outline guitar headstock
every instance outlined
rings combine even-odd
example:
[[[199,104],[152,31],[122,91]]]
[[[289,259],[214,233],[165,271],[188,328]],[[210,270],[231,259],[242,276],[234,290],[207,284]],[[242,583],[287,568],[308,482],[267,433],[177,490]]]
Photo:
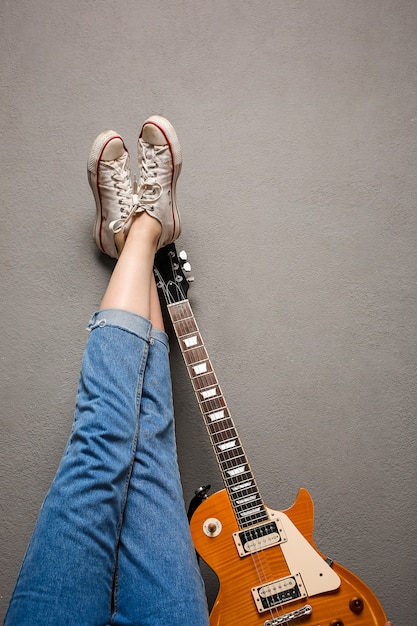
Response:
[[[174,242],[158,250],[155,256],[154,273],[158,290],[162,293],[166,301],[167,305],[176,303],[187,299],[187,295],[189,287],[189,283],[193,281],[192,277],[186,278],[185,273],[191,270],[185,251],[181,251],[178,255]]]

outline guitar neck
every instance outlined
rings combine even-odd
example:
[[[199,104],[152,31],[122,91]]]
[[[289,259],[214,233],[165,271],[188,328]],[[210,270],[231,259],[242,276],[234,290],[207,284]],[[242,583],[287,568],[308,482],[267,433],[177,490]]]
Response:
[[[268,516],[242,445],[204,344],[188,299],[167,306],[193,387],[219,466],[239,527],[243,529],[256,523],[268,520]]]

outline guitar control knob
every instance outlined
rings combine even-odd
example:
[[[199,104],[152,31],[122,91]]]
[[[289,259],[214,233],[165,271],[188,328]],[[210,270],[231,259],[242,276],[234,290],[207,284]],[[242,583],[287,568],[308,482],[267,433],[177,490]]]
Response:
[[[349,605],[350,610],[354,613],[357,614],[361,613],[364,608],[364,602],[362,598],[358,597],[355,597],[350,600]]]
[[[205,534],[209,537],[215,537],[219,535],[222,530],[222,525],[220,521],[218,519],[214,518],[207,518],[203,524],[203,530]]]
[[[343,621],[339,619],[335,619],[330,622],[329,626],[344,626],[344,622]]]

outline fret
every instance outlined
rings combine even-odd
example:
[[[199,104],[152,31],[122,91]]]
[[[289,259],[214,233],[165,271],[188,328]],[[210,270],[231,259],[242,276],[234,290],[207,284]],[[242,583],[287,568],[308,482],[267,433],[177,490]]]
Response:
[[[225,409],[227,405],[221,392],[218,386],[218,395],[211,399],[200,403],[201,409],[204,414],[214,412],[221,409]]]
[[[241,447],[235,429],[226,429],[217,434],[217,432],[212,435],[213,440],[217,446],[220,450],[224,450],[228,448]]]
[[[212,387],[214,388],[207,389],[200,392],[200,394],[204,400],[206,400],[212,397],[217,395],[217,387]]]
[[[243,450],[241,454],[236,454],[232,457],[228,458],[224,458],[227,453],[219,453],[215,451],[219,464],[222,469],[228,470],[237,466],[241,466],[245,460],[245,456],[243,453]]]
[[[232,436],[227,437],[223,434],[217,435],[217,433],[212,436],[212,439],[215,446],[219,451],[223,451],[225,455],[234,456],[240,451],[244,457],[243,448],[239,440],[236,432],[231,432]],[[227,446],[225,445],[227,442]]]
[[[249,487],[241,487],[249,482],[247,480],[243,480],[243,476],[247,475],[246,474],[245,470],[243,473],[233,477],[227,477],[224,484],[227,484],[227,489],[229,493],[231,501],[236,494],[239,496],[244,493],[246,489],[250,489],[252,487],[257,488],[255,481],[251,477],[250,482],[254,484]]]
[[[249,483],[256,487],[256,484],[251,474],[248,477],[248,473],[244,465],[242,472],[240,464],[237,467],[223,469],[222,473],[223,475],[224,481],[230,496],[238,491],[243,491],[244,487],[241,486]]]
[[[179,337],[192,334],[198,334],[199,330],[194,318],[192,317],[188,317],[186,318],[178,319],[178,321],[173,321],[174,328],[176,333]]]
[[[268,519],[268,517],[264,511],[263,510],[263,505],[262,505],[249,509],[245,511],[239,511],[238,514],[240,518],[249,517],[250,515],[253,519],[247,521],[250,526],[255,521],[260,522],[258,521],[262,521],[258,518],[263,514],[266,516],[262,519]]]
[[[203,413],[207,413],[214,412],[220,409],[226,408],[226,404],[224,399],[222,395],[217,396],[219,397],[209,399],[209,400],[200,401],[200,407]]]
[[[196,362],[188,368],[192,378],[193,378],[202,374],[209,373],[210,371],[210,365],[209,361],[199,361],[201,362]]]
[[[242,448],[237,438],[236,432],[232,429],[228,429],[218,433],[212,434],[209,429],[209,434],[211,434],[214,445],[219,448],[220,451],[225,451],[229,448]],[[231,444],[234,442],[234,445]]]
[[[253,509],[254,506],[258,506],[262,504],[260,498],[258,494],[252,494],[251,496],[247,496],[239,499],[233,500],[233,504],[235,509],[240,513],[246,513],[249,509]]]
[[[235,503],[238,505],[259,499],[259,495],[255,486],[250,487],[252,488],[240,489],[240,494],[237,490],[231,494],[231,497]]]
[[[181,336],[183,337],[178,337],[184,356],[190,349],[202,346],[201,340],[199,335],[194,333],[189,334]]]
[[[219,389],[218,385],[212,383],[208,385],[201,384],[200,387],[199,381],[192,378],[193,387],[199,401],[204,402],[210,400],[216,400],[222,397],[221,393]]]
[[[268,516],[260,495],[231,416],[219,385],[188,300],[184,300],[173,304],[169,304],[168,309],[187,369],[219,466],[239,527],[245,528],[258,522],[267,520]]]
[[[213,425],[217,428],[213,428],[212,424],[207,425],[208,430],[214,441],[218,441],[219,442],[238,437],[234,427],[224,428],[220,428],[221,425],[217,423],[217,424]]]
[[[228,476],[225,480],[229,489],[233,485],[237,484],[236,480],[243,482],[249,481],[249,479],[254,481],[253,477],[248,465],[239,466],[239,471],[235,473],[234,468],[227,472]],[[243,468],[241,471],[241,466]]]
[[[186,343],[183,342],[182,339],[188,339],[192,337],[196,337],[198,343],[202,343],[197,326],[192,319],[188,319],[173,324],[174,329],[177,336],[180,342],[181,348],[186,348]]]
[[[236,505],[240,505],[244,504],[253,503],[253,501],[258,499],[258,497],[256,493],[245,497],[234,500],[234,501]]]
[[[185,318],[190,317],[194,318],[188,299],[181,300],[182,301],[168,305],[168,309],[171,317],[173,321],[181,320]]]
[[[238,490],[242,490],[242,491],[252,486],[253,485],[253,481],[245,481],[247,482],[240,483],[236,485],[231,487],[231,492],[235,492]]]
[[[214,451],[222,473],[227,475],[230,478],[234,477],[242,472],[246,473],[250,471],[244,452],[241,446],[239,446],[232,450],[221,451],[217,449],[217,445],[214,445]]]
[[[259,501],[258,503],[254,503],[243,510],[239,510],[238,508],[235,508],[235,512],[239,518],[240,519],[247,519],[256,515],[256,516],[262,513],[262,503]]]
[[[222,463],[232,462],[234,463],[237,459],[240,465],[241,463],[241,459],[245,460],[245,455],[243,449],[241,445],[236,445],[231,448],[226,450],[217,452],[218,456],[223,456]],[[216,444],[214,448],[219,448]]]
[[[168,305],[168,309],[171,317],[174,322],[179,321],[185,318],[190,317],[194,319],[194,316],[191,309],[188,299],[183,300],[173,304]]]
[[[195,348],[190,348],[183,353],[184,359],[187,365],[191,365],[197,362],[202,361],[209,360],[207,352],[203,346],[199,346]]]
[[[219,462],[220,469],[224,479],[224,481],[230,496],[231,497],[233,493],[231,487],[234,486],[238,487],[243,481],[241,479],[243,475],[246,475],[246,468],[245,464],[241,464],[237,463],[234,465],[224,465]],[[240,469],[243,465],[243,470]],[[253,480],[254,484],[256,482]]]
[[[210,412],[205,414],[205,418],[206,416],[208,418],[207,422],[209,423],[209,421],[213,423],[224,418],[227,413],[226,409],[221,409],[221,410]]]
[[[198,345],[199,341],[198,340],[199,338],[197,334],[190,334],[189,336],[185,337],[181,337],[181,339],[186,349],[190,348],[194,346]]]
[[[236,446],[236,439],[230,439],[228,440],[227,440],[222,443],[218,443],[216,444],[218,448],[221,452],[223,452],[232,448]]]
[[[246,472],[246,464],[244,464],[233,468],[229,469],[228,468],[226,473],[231,477],[234,476],[236,476],[244,472]]]
[[[229,415],[224,416],[225,409],[212,413],[205,415],[205,421],[207,426],[211,432],[215,433],[235,428],[233,421]],[[212,416],[216,416],[214,415],[219,414],[217,418]],[[219,417],[221,413],[223,416]],[[237,437],[237,431],[236,434]]]
[[[192,373],[189,368],[187,368],[189,372],[195,390],[200,391],[214,386],[218,386],[217,379],[214,372],[210,371],[205,374],[203,374],[196,376],[192,376]],[[219,394],[220,396],[220,391]]]

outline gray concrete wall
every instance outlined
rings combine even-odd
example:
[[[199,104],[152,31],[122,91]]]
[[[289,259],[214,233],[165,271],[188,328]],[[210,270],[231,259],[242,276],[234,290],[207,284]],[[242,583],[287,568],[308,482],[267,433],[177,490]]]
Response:
[[[319,548],[363,578],[380,598],[395,626],[414,623],[416,610],[416,380],[416,84],[416,0],[256,0],[90,1],[3,0],[0,7],[1,95],[1,269],[1,477],[0,612],[3,616],[41,502],[54,474],[70,429],[86,323],[100,301],[112,265],[97,253],[91,236],[94,208],[84,166],[93,138],[108,127],[121,133],[134,153],[138,128],[148,114],[160,111],[174,123],[183,146],[184,166],[177,193],[185,230],[178,245],[187,249],[196,279],[189,297],[266,503],[277,509],[290,507],[300,486],[309,488],[316,504],[315,540]],[[179,353],[173,343],[172,362],[180,459],[186,502],[201,483],[222,484]],[[210,600],[214,594],[214,578],[205,570]]]

